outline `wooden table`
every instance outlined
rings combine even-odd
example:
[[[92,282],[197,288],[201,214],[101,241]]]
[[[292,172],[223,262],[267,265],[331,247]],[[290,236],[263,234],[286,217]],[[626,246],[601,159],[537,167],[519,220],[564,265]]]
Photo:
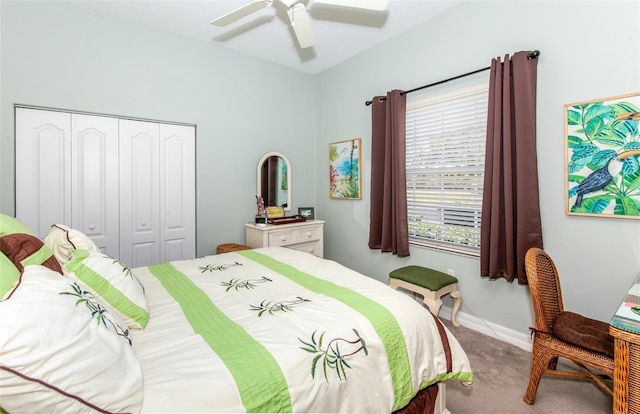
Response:
[[[618,414],[626,413],[640,414],[640,273],[629,290],[623,301],[611,320],[609,330],[614,339],[614,390],[613,413]]]

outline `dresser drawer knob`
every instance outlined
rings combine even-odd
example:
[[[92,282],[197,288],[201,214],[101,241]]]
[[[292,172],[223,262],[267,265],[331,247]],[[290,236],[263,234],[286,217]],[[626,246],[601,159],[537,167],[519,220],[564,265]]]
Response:
[[[286,241],[286,236],[281,236],[281,241]]]

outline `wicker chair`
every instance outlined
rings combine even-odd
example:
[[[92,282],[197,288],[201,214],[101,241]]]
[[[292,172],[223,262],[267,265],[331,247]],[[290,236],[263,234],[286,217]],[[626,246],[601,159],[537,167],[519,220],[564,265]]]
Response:
[[[576,345],[577,341],[567,342],[558,338],[554,330],[554,324],[559,315],[565,314],[563,304],[560,284],[556,267],[553,261],[541,248],[531,248],[525,255],[525,266],[534,310],[535,328],[531,328],[533,336],[533,341],[530,378],[523,401],[530,405],[534,403],[539,383],[543,375],[552,375],[585,380],[592,380],[610,394],[613,395],[612,387],[608,383],[607,378],[612,379],[614,372],[613,354],[609,355]],[[557,371],[557,362],[559,357],[569,359],[578,366],[580,372]],[[588,319],[576,314],[571,315],[594,323],[607,332],[602,335],[608,335],[608,325],[601,322]],[[574,324],[576,329],[582,324]],[[592,369],[604,375],[596,374]]]

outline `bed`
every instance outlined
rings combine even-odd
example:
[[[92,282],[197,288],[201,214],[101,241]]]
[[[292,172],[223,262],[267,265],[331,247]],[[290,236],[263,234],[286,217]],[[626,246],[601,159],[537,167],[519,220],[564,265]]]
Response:
[[[467,357],[452,333],[411,297],[334,262],[291,249],[272,247],[241,251],[132,269],[96,250],[80,236],[65,228],[68,245],[62,248],[49,240],[37,250],[39,259],[33,259],[35,247],[4,240],[13,237],[0,236],[0,250],[21,272],[17,282],[4,290],[0,311],[0,406],[8,412],[132,412],[155,413],[235,412],[362,412],[373,413],[446,412],[443,384],[447,381],[471,382],[473,378]],[[39,246],[34,236],[29,242]]]

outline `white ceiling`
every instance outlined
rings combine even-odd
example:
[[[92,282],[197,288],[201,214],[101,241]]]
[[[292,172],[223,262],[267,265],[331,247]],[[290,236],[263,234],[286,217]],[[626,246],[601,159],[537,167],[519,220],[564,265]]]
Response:
[[[177,33],[187,37],[217,45],[288,66],[312,74],[318,73],[396,35],[427,21],[461,2],[457,0],[391,0],[386,10],[381,12],[313,3],[313,0],[301,0],[306,6],[311,19],[316,39],[315,47],[299,50],[288,20],[285,7],[277,0],[272,5],[225,27],[217,27],[208,23],[212,20],[251,2],[253,0],[68,0],[72,3],[114,16],[145,24],[166,31]]]

